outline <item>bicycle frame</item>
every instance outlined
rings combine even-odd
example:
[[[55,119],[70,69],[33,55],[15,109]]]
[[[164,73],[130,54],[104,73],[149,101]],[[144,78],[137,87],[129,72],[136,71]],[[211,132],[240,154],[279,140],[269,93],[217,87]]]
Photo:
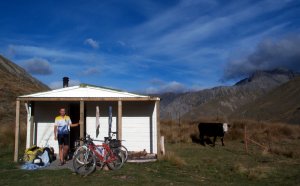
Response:
[[[89,150],[93,152],[96,157],[101,161],[105,163],[110,163],[117,159],[116,158],[114,154],[108,144],[104,143],[101,145],[96,145],[93,143],[89,143],[91,144],[87,144],[89,145],[87,146]],[[100,154],[96,149],[98,147],[100,147],[98,146],[103,147],[104,151],[104,155]]]
[[[74,156],[78,153],[77,151],[81,149],[79,148],[84,148],[81,150],[85,150],[90,153],[88,153],[85,153],[84,159],[86,163],[88,159],[91,152],[92,154],[92,155],[102,163],[105,164],[109,164],[113,162],[118,159],[115,153],[115,149],[119,149],[117,148],[112,148],[110,145],[110,143],[111,137],[106,137],[104,141],[100,140],[95,140],[91,139],[89,135],[84,139],[80,139],[80,141],[83,141],[84,145],[77,147],[77,149],[74,154]],[[102,147],[104,152],[102,153],[98,153],[100,152],[96,149],[99,147]],[[102,142],[102,145],[97,145],[92,141],[97,141]],[[126,158],[125,161],[126,163],[127,158],[127,153],[126,154],[124,157]],[[127,150],[125,147],[126,151],[127,152]]]

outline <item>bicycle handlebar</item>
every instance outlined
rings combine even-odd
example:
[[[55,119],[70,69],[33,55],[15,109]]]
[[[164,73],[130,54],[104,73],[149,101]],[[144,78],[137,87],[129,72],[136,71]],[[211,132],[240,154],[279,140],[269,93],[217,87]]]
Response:
[[[75,141],[91,142],[95,141],[108,143],[109,142],[114,139],[111,138],[113,137],[104,137],[104,140],[96,140],[91,138],[90,135],[88,135],[84,138],[81,138],[78,140]],[[119,132],[112,132],[113,134],[117,134]],[[118,140],[121,141],[126,141],[124,140]]]

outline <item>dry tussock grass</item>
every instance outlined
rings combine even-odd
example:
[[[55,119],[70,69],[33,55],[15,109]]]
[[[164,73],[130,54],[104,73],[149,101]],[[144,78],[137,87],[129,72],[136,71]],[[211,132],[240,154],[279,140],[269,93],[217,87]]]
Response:
[[[0,148],[5,149],[13,149],[14,145],[15,137],[15,128],[13,124],[6,124],[8,125],[4,125],[0,126]],[[25,146],[26,140],[26,131],[25,124],[22,124],[21,122],[20,127],[20,146],[21,148]]]
[[[198,130],[197,125],[195,125],[192,123],[187,123],[185,122],[180,124],[180,125],[175,123],[171,121],[163,121],[161,124],[161,135],[164,136],[165,136],[166,142],[172,143],[176,143],[183,142],[183,143],[192,142],[192,138],[189,136],[193,135],[197,136],[197,132]]]
[[[161,160],[170,162],[171,164],[176,166],[179,167],[185,166],[187,164],[185,160],[178,156],[173,152],[172,151],[168,151],[164,156],[162,156]]]
[[[0,139],[0,148],[2,148],[6,146],[12,146],[14,141],[14,131],[11,127],[7,127],[1,126],[0,131],[1,136]]]
[[[290,158],[300,158],[300,149],[299,151],[297,146],[296,149],[291,147],[287,147],[283,145],[275,145],[271,147],[270,152],[273,154],[280,155]]]
[[[243,131],[245,124],[247,128],[247,136],[250,138],[267,147],[270,151],[261,153],[265,154],[269,153],[273,154],[280,155],[291,158],[300,158],[300,149],[296,147],[297,143],[297,140],[300,139],[300,126],[281,123],[256,122],[255,122],[253,121],[234,121],[233,124],[236,128],[232,131],[240,131],[240,139],[243,139]]]
[[[269,167],[264,165],[265,166],[260,165],[253,167],[245,166],[245,165],[241,163],[237,163],[233,166],[232,171],[233,171],[239,174],[243,174],[246,175],[249,179],[253,180],[257,180],[267,178],[270,173],[273,170]]]
[[[237,163],[233,166],[232,170],[238,173],[244,174],[248,171],[248,167],[247,169],[243,164],[239,163]]]
[[[161,135],[165,136],[166,142],[175,143],[180,143],[199,142],[198,122],[226,122],[230,124],[229,132],[225,136],[225,141],[238,140],[243,142],[244,138],[244,127],[247,126],[247,136],[252,139],[256,141],[269,149],[269,153],[286,156],[292,158],[296,158],[300,157],[300,149],[293,146],[300,138],[300,125],[293,125],[282,123],[276,123],[260,122],[248,120],[235,120],[229,121],[223,120],[219,118],[205,118],[198,121],[189,121],[191,122],[183,121],[180,123],[172,121],[161,121]],[[261,152],[265,154],[267,152]]]

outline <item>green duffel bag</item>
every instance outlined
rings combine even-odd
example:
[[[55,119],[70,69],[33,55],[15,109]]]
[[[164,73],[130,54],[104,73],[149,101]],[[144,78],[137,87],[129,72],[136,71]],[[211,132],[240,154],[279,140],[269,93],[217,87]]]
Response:
[[[23,159],[25,162],[29,162],[31,163],[37,156],[42,154],[43,152],[43,148],[38,147],[35,145],[32,146],[26,149],[24,155]]]

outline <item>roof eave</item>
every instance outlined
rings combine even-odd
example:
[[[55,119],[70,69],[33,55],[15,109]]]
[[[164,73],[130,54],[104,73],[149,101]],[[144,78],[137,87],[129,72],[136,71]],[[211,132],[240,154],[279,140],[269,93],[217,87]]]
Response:
[[[158,101],[161,99],[157,97],[18,97],[17,100],[20,101],[120,101]]]

